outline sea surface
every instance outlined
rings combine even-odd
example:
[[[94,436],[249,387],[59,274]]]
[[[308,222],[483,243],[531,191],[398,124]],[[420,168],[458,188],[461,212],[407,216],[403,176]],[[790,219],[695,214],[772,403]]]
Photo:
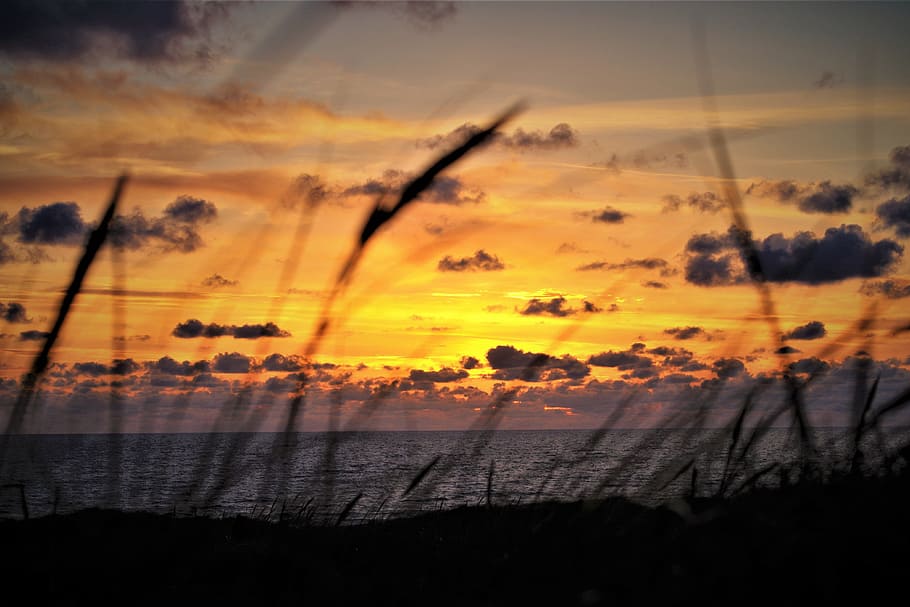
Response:
[[[796,462],[802,451],[790,430],[772,429],[751,447],[745,458],[729,454],[731,436],[719,431],[654,430],[566,431],[430,432],[386,432],[271,434],[214,434],[39,435],[6,437],[0,482],[0,517],[17,518],[98,507],[166,513],[221,515],[241,514],[260,518],[356,522],[484,503],[509,504],[623,495],[649,504],[686,494],[713,495],[723,488],[728,494],[767,466]],[[814,430],[812,459],[829,471],[846,460],[852,451],[848,433],[834,429]],[[865,453],[891,452],[910,441],[908,430],[893,430],[863,445]],[[777,467],[757,480],[765,484],[780,483],[781,473]],[[867,456],[865,463],[874,468],[879,460]]]

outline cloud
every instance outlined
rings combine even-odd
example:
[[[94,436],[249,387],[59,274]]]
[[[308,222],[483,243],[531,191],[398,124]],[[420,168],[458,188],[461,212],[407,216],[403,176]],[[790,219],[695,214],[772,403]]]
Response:
[[[20,332],[19,337],[20,341],[39,341],[44,340],[48,338],[50,334],[49,332],[34,330],[30,330],[26,331]]]
[[[891,166],[868,175],[864,181],[867,186],[885,189],[893,188],[896,189],[910,189],[910,145],[906,146],[899,146],[892,149],[889,154],[889,161]]]
[[[677,340],[687,340],[697,338],[711,339],[710,335],[701,327],[695,326],[689,326],[685,327],[676,327],[665,329],[664,333],[672,336]]]
[[[309,208],[314,208],[338,193],[322,182],[319,176],[307,174],[301,174],[293,180],[280,200],[285,207],[293,208],[302,202]]]
[[[669,285],[666,283],[658,281],[646,281],[641,283],[643,287],[647,288],[660,289],[668,289]]]
[[[339,9],[372,8],[389,10],[401,17],[406,19],[419,28],[436,29],[446,22],[454,18],[458,11],[457,3],[452,1],[438,0],[427,0],[400,2],[389,2],[382,0],[332,0],[332,5]]]
[[[822,213],[826,214],[845,213],[851,209],[854,197],[859,193],[856,187],[849,185],[834,185],[826,181],[819,184],[816,190],[798,201],[798,208],[807,213]]]
[[[7,304],[0,303],[0,316],[6,323],[17,323],[26,324],[32,321],[27,316],[25,308],[21,303],[11,302]]]
[[[697,193],[693,192],[684,199],[680,196],[674,194],[663,196],[664,205],[661,212],[665,213],[674,212],[685,206],[702,213],[706,213],[715,214],[720,211],[726,209],[729,205],[727,201],[718,195],[712,192]]]
[[[746,189],[746,194],[773,199],[783,203],[795,203],[802,212],[809,213],[820,213],[824,214],[847,213],[852,207],[854,198],[860,193],[856,187],[848,184],[836,185],[827,180],[819,183],[799,184],[793,180],[770,181],[763,180],[752,184]]]
[[[630,214],[620,211],[609,206],[608,206],[603,209],[598,211],[591,211],[581,212],[576,215],[582,218],[590,218],[592,222],[599,223],[605,223],[614,224],[623,223],[626,217],[631,217]]]
[[[176,337],[185,339],[200,338],[214,338],[226,336],[231,336],[237,339],[254,339],[270,337],[282,338],[291,336],[290,332],[280,329],[274,322],[268,322],[264,324],[222,325],[215,323],[206,324],[196,319],[191,319],[176,325],[171,334]]]
[[[455,370],[445,367],[437,371],[433,370],[427,371],[415,369],[410,371],[408,379],[414,382],[422,382],[441,383],[454,382],[468,377],[470,375],[464,370]]]
[[[461,359],[461,365],[463,369],[469,370],[481,367],[480,361],[476,358],[472,356],[466,356]]]
[[[559,123],[550,129],[548,133],[538,130],[528,132],[520,128],[515,129],[511,135],[501,132],[494,134],[491,138],[490,145],[521,152],[541,150],[554,150],[575,147],[579,144],[578,133],[568,123]],[[432,150],[439,148],[454,148],[464,143],[471,137],[483,130],[479,126],[469,123],[465,123],[446,134],[438,134],[428,138],[418,140],[416,146]]]
[[[136,334],[138,335],[124,336],[115,336],[113,340],[123,342],[130,341],[149,341],[151,338],[151,336],[147,334]]]
[[[712,369],[719,379],[732,379],[740,376],[746,373],[744,364],[739,360],[735,358],[722,358],[715,360],[712,364]]]
[[[217,217],[217,210],[214,204],[208,201],[190,196],[183,195],[179,197],[165,208],[164,215],[178,222],[192,224],[209,222],[213,220]]]
[[[576,271],[591,271],[595,270],[616,271],[622,271],[634,269],[655,270],[660,270],[662,276],[669,276],[676,273],[669,265],[668,261],[658,258],[648,258],[636,259],[626,258],[623,262],[617,263],[611,263],[604,261],[594,262],[577,267]]]
[[[269,371],[285,371],[292,372],[301,370],[304,366],[303,361],[299,356],[286,356],[277,353],[273,353],[262,360],[262,369]]]
[[[610,158],[605,161],[592,163],[590,166],[603,169],[616,175],[620,174],[622,170],[630,168],[637,170],[644,170],[674,168],[678,169],[687,167],[689,163],[687,155],[681,152],[669,154],[658,152],[639,151],[629,157],[622,157],[615,153],[611,154]]]
[[[572,253],[585,254],[591,252],[583,248],[573,242],[564,242],[558,247],[555,252],[557,254],[568,254]]]
[[[881,295],[889,299],[898,299],[910,297],[910,281],[897,279],[887,279],[889,280],[869,282],[861,287],[860,292],[867,296]]]
[[[588,365],[616,368],[622,371],[627,371],[637,369],[644,369],[653,367],[653,362],[651,358],[639,354],[640,350],[631,349],[626,351],[606,351],[590,356],[587,361]]]
[[[549,301],[537,298],[532,298],[519,313],[523,315],[547,315],[557,317],[564,317],[576,314],[581,312],[586,313],[598,313],[602,311],[599,307],[586,300],[584,300],[580,309],[576,308],[567,307],[567,301],[564,297],[561,296],[550,299]]]
[[[187,361],[179,362],[169,356],[165,356],[155,361],[147,364],[149,370],[155,373],[166,375],[183,376],[190,376],[199,373],[211,371],[211,364],[207,361],[199,361],[195,363],[191,363]]]
[[[827,333],[825,326],[821,321],[811,321],[806,324],[796,327],[782,335],[782,340],[812,340],[824,337]]]
[[[780,355],[787,354],[801,353],[801,351],[797,349],[787,345],[778,348],[773,352]]]
[[[496,256],[488,253],[481,249],[475,252],[474,256],[457,259],[447,256],[440,260],[437,267],[439,271],[444,272],[485,271],[497,271],[505,269],[503,262]]]
[[[896,242],[888,239],[873,242],[859,225],[842,225],[837,228],[829,228],[821,238],[810,232],[798,232],[790,239],[780,233],[772,234],[762,240],[754,240],[753,245],[766,280],[779,283],[794,282],[815,285],[836,282],[851,278],[877,278],[890,271],[900,261],[904,248]],[[687,256],[685,275],[688,282],[701,286],[723,286],[743,283],[748,279],[737,244],[735,227],[731,227],[726,234],[698,234],[690,237],[685,249]]]
[[[546,381],[565,379],[580,379],[590,374],[590,368],[574,357],[567,355],[558,358],[544,353],[535,353],[522,351],[510,345],[502,345],[489,349],[486,355],[489,366],[495,370],[492,378],[501,380]]]
[[[214,204],[208,201],[189,196],[180,196],[166,207],[161,218],[146,218],[140,209],[135,209],[131,215],[117,215],[112,222],[110,231],[111,241],[116,248],[136,250],[156,242],[166,251],[192,252],[203,246],[204,242],[198,232],[199,225],[211,222],[217,217],[217,210]]]
[[[93,362],[76,362],[73,366],[74,371],[78,374],[91,376],[95,377],[109,374],[109,368],[105,365]]]
[[[814,357],[802,359],[789,364],[788,367],[791,373],[798,374],[809,374],[814,375],[826,372],[831,368],[831,365],[827,362]]]
[[[179,1],[157,2],[74,2],[66,0],[11,0],[5,3],[0,28],[0,53],[14,59],[33,59],[66,62],[105,55],[141,63],[156,64],[167,62],[192,61],[208,58],[213,52],[208,38],[210,29],[215,21],[225,16],[227,9],[222,3],[194,3]]]
[[[23,243],[44,244],[50,244],[81,245],[89,228],[82,218],[79,206],[76,202],[56,202],[31,209],[23,207],[15,220],[18,224],[18,240]]]
[[[844,82],[844,77],[827,70],[822,72],[819,78],[812,83],[813,88],[820,89],[833,88]]]
[[[212,371],[220,373],[248,373],[255,369],[254,359],[237,352],[231,353],[221,353],[214,356],[212,363]]]
[[[235,286],[239,284],[239,282],[235,280],[230,280],[216,273],[204,279],[201,284],[206,287],[211,288],[217,288]]]
[[[902,199],[891,199],[883,203],[876,208],[876,214],[878,218],[885,227],[893,228],[899,237],[904,238],[910,237],[910,194]]]
[[[428,188],[421,193],[417,200],[432,203],[458,205],[469,203],[482,203],[486,197],[485,193],[480,189],[469,187],[457,176],[440,175],[436,177]],[[342,198],[359,196],[380,197],[390,195],[397,195],[417,175],[398,170],[390,169],[385,171],[381,177],[368,179],[367,181],[338,189],[337,195]]]

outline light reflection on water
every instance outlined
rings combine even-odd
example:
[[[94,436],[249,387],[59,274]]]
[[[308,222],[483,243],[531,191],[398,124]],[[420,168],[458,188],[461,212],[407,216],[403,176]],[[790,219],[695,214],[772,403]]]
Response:
[[[492,497],[495,503],[527,503],[539,500],[564,500],[620,494],[651,503],[688,492],[692,478],[687,472],[659,491],[693,456],[698,473],[697,491],[704,496],[716,491],[722,475],[729,441],[718,434],[714,448],[696,449],[712,436],[711,431],[657,430],[611,430],[587,453],[584,449],[592,433],[585,431],[501,431],[486,440],[482,435],[458,432],[363,432],[332,435],[333,449],[329,452],[327,434],[303,433],[286,437],[274,434],[180,434],[11,436],[0,491],[0,517],[21,517],[22,508],[18,484],[22,484],[31,516],[96,507],[163,512],[263,515],[271,507],[275,518],[283,507],[290,516],[306,505],[319,517],[335,515],[358,494],[362,494],[351,512],[351,521],[480,503],[486,498],[492,462]],[[772,462],[795,462],[798,451],[789,431],[771,430],[752,450],[746,468],[737,476],[740,480]],[[820,462],[845,461],[851,446],[843,430],[815,430]],[[417,488],[405,497],[401,495],[418,472],[437,455],[441,458]],[[884,439],[888,449],[906,443],[910,431],[889,431]],[[275,465],[275,441],[289,441],[280,465]]]

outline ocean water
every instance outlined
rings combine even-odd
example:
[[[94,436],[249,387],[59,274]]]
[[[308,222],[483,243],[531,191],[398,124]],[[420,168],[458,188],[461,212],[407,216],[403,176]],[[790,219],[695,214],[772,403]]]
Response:
[[[652,430],[613,430],[598,434],[588,431],[502,431],[492,434],[457,432],[387,432],[271,434],[215,434],[41,435],[7,437],[0,481],[0,516],[19,518],[26,507],[31,517],[97,507],[165,513],[222,515],[241,514],[276,519],[280,516],[330,521],[347,508],[346,523],[412,514],[427,510],[480,504],[489,499],[499,504],[623,495],[649,504],[691,492],[695,470],[695,494],[710,495],[718,491],[727,461],[730,437],[718,431]],[[774,428],[755,444],[727,484],[729,490],[769,464],[795,462],[800,452],[791,432]],[[850,442],[844,430],[815,430],[816,460],[831,469],[850,454]],[[883,453],[908,443],[910,432],[894,431],[863,447],[867,452]],[[768,474],[764,483],[779,482],[780,475]]]

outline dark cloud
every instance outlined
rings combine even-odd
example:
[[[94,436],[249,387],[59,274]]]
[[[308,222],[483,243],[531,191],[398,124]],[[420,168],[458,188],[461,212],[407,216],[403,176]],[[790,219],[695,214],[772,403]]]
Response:
[[[633,269],[660,270],[663,276],[668,276],[675,273],[670,267],[668,261],[658,258],[651,258],[633,259],[627,258],[623,262],[617,263],[612,263],[604,261],[585,264],[576,268],[577,271],[590,271],[594,270],[617,271],[623,271]]]
[[[910,237],[910,194],[902,199],[891,199],[883,203],[876,208],[876,214],[878,218],[884,226],[894,229],[899,237],[904,238]]]
[[[730,379],[738,377],[745,373],[745,366],[740,360],[733,358],[722,358],[715,360],[712,364],[712,369],[719,379]]]
[[[180,376],[191,376],[200,373],[211,371],[211,364],[207,361],[199,361],[195,363],[191,363],[188,361],[178,362],[174,359],[168,356],[164,356],[156,361],[146,364],[151,372],[158,374]]]
[[[78,362],[73,365],[74,370],[77,374],[95,377],[109,374],[110,371],[107,365],[94,362]]]
[[[459,177],[442,175],[436,177],[428,188],[421,193],[418,200],[433,203],[458,205],[468,203],[479,203],[484,201],[486,197],[484,192],[476,188],[468,187]],[[379,197],[398,194],[416,176],[411,173],[391,169],[385,171],[381,178],[372,178],[362,183],[349,186],[338,191],[338,196],[342,198],[357,196]]]
[[[208,201],[190,196],[184,195],[179,197],[165,208],[164,215],[178,222],[193,224],[210,222],[217,217],[217,210],[214,204]]]
[[[905,190],[910,188],[910,146],[899,146],[892,149],[889,155],[890,167],[878,171],[867,176],[865,182],[866,186],[887,189],[892,188]]]
[[[50,334],[49,332],[34,330],[29,330],[27,331],[20,332],[19,337],[20,341],[38,341],[45,340]]]
[[[26,324],[32,321],[27,316],[25,307],[21,303],[11,302],[7,304],[0,303],[0,316],[6,323],[17,323]]]
[[[268,322],[264,324],[247,324],[239,326],[233,326],[232,334],[235,339],[255,339],[269,337],[277,337],[282,338],[291,336],[290,332],[280,329],[274,322]]]
[[[669,285],[663,282],[657,281],[646,281],[641,283],[643,287],[649,288],[660,289],[668,289]]]
[[[461,359],[461,365],[463,369],[469,370],[481,367],[480,361],[476,358],[472,356],[466,356]]]
[[[270,337],[291,337],[290,333],[281,329],[271,321],[264,324],[222,325],[215,323],[206,324],[196,319],[191,319],[175,326],[171,334],[176,337],[185,339],[200,338],[214,338],[226,336],[231,336],[237,339],[254,339]]]
[[[74,202],[57,202],[30,209],[23,207],[19,212],[17,218],[19,233],[19,241],[23,243],[81,245],[89,226],[83,221],[80,210],[79,205]]]
[[[212,221],[218,214],[214,203],[188,196],[181,196],[166,207],[162,216],[149,218],[138,208],[128,215],[116,215],[110,225],[110,241],[116,248],[136,250],[151,244],[159,244],[163,250],[174,250],[186,253],[194,251],[205,244],[198,232],[199,225]],[[19,242],[28,245],[82,245],[93,225],[84,221],[78,204],[74,202],[56,202],[31,209],[24,207],[12,218],[0,213],[0,233],[15,233]],[[25,248],[17,253],[3,243],[0,247],[0,261],[42,261],[48,258],[41,251]]]
[[[694,326],[688,326],[686,327],[676,327],[665,329],[664,333],[672,336],[677,340],[685,340],[697,338],[703,338],[710,339],[709,335],[702,327]]]
[[[851,209],[854,197],[858,194],[858,189],[850,185],[833,185],[826,180],[818,185],[816,191],[802,198],[798,202],[799,209],[807,213],[822,213],[826,214],[845,213]]]
[[[573,309],[566,307],[567,302],[564,297],[558,297],[547,301],[536,298],[531,299],[521,311],[521,315],[549,315],[559,317],[563,317],[576,313]]]
[[[206,287],[211,288],[217,288],[235,286],[239,284],[239,282],[235,280],[230,280],[216,273],[204,279],[201,284]]]
[[[262,368],[267,371],[285,371],[292,372],[301,370],[304,367],[303,362],[298,356],[286,356],[276,353],[270,355],[263,359],[262,364]]]
[[[630,214],[620,211],[609,206],[608,206],[601,210],[582,212],[578,213],[578,216],[582,218],[590,218],[592,222],[599,223],[605,223],[614,224],[623,223],[626,218],[631,216]]]
[[[781,346],[774,351],[775,354],[784,355],[792,354],[801,352],[797,349],[790,346]]]
[[[582,310],[585,313],[599,313],[603,311],[602,309],[597,306],[593,303],[586,300],[583,301]]]
[[[662,209],[662,213],[674,212],[685,206],[702,213],[706,213],[715,214],[720,211],[726,209],[729,205],[725,199],[712,192],[706,192],[702,193],[692,192],[685,199],[680,196],[674,194],[665,196],[663,198],[664,205]]]
[[[504,133],[495,133],[491,139],[491,144],[504,148],[518,151],[551,150],[574,147],[578,145],[578,133],[568,123],[560,123],[551,128],[548,133],[538,130],[528,132],[520,128],[516,129],[511,135]],[[446,148],[454,148],[461,145],[474,135],[482,131],[481,127],[470,123],[466,123],[443,135],[439,134],[417,141],[417,146],[429,149]]]
[[[212,363],[212,371],[220,373],[248,373],[255,369],[255,362],[252,358],[237,352],[231,353],[221,353],[214,356]]]
[[[844,82],[843,76],[839,76],[833,72],[825,70],[822,73],[818,79],[814,81],[812,86],[817,89],[833,88]]]
[[[830,364],[824,361],[814,357],[809,357],[789,364],[788,367],[791,373],[798,374],[808,374],[813,375],[826,372],[830,369]]]
[[[226,5],[222,3],[201,3],[177,1],[79,2],[67,0],[6,0],[3,7],[3,17],[0,21],[0,54],[16,59],[36,59],[67,62],[102,55],[151,64],[187,61],[197,62],[209,58],[213,52],[208,38],[211,25],[226,14]]]
[[[437,370],[426,371],[415,369],[410,371],[408,379],[414,382],[422,382],[441,383],[454,382],[468,377],[469,374],[464,370],[454,370],[447,367]]]
[[[486,357],[489,364],[495,371],[493,375],[493,379],[507,380],[520,379],[524,381],[546,381],[564,379],[580,379],[590,374],[590,368],[572,356],[566,355],[558,358],[544,353],[525,352],[510,346],[498,346],[488,351]]]
[[[893,268],[902,257],[904,247],[887,238],[874,243],[859,225],[842,225],[837,228],[829,228],[821,238],[810,232],[799,232],[789,239],[779,232],[753,243],[766,280],[773,282],[795,282],[817,285],[858,277],[869,278],[882,276]],[[685,274],[688,282],[701,286],[717,286],[739,284],[748,280],[736,242],[735,228],[731,227],[726,234],[701,234],[693,236],[686,245],[687,260]]]
[[[889,280],[871,282],[864,284],[860,290],[861,293],[867,296],[872,296],[881,295],[889,299],[898,299],[910,297],[910,281],[897,279],[887,279]]]
[[[639,354],[640,350],[631,349],[626,351],[608,351],[599,353],[588,358],[587,364],[596,366],[616,368],[622,371],[650,368],[654,365],[651,358]]]
[[[746,189],[746,194],[772,199],[785,203],[795,203],[802,212],[809,213],[820,213],[824,214],[847,213],[852,207],[854,198],[860,193],[856,187],[848,184],[836,185],[827,180],[818,183],[800,184],[792,180],[770,181],[764,180],[753,184]]]
[[[496,256],[492,255],[482,249],[475,252],[474,256],[457,259],[447,256],[440,260],[437,267],[439,271],[446,272],[481,271],[497,271],[505,269],[504,263]]]
[[[198,231],[200,225],[213,221],[217,216],[217,208],[212,202],[189,196],[180,196],[166,207],[161,218],[147,218],[140,209],[136,209],[129,215],[118,215],[111,223],[111,241],[116,248],[136,250],[156,242],[166,251],[192,252],[205,245]]]
[[[142,366],[131,358],[125,359],[115,359],[110,368],[110,373],[113,375],[125,376],[133,374],[140,370]]]
[[[547,315],[557,317],[564,317],[576,314],[581,312],[586,313],[598,313],[603,310],[587,300],[583,301],[581,308],[572,308],[567,306],[567,301],[564,297],[560,296],[550,299],[549,301],[537,298],[532,298],[520,312],[523,315]]]
[[[811,321],[806,324],[796,327],[782,335],[782,340],[812,340],[824,337],[827,333],[825,326],[821,321]]]
[[[231,326],[221,325],[215,323],[205,324],[197,319],[191,319],[179,324],[172,331],[173,336],[186,339],[202,337],[210,338],[219,337],[232,334]]]

